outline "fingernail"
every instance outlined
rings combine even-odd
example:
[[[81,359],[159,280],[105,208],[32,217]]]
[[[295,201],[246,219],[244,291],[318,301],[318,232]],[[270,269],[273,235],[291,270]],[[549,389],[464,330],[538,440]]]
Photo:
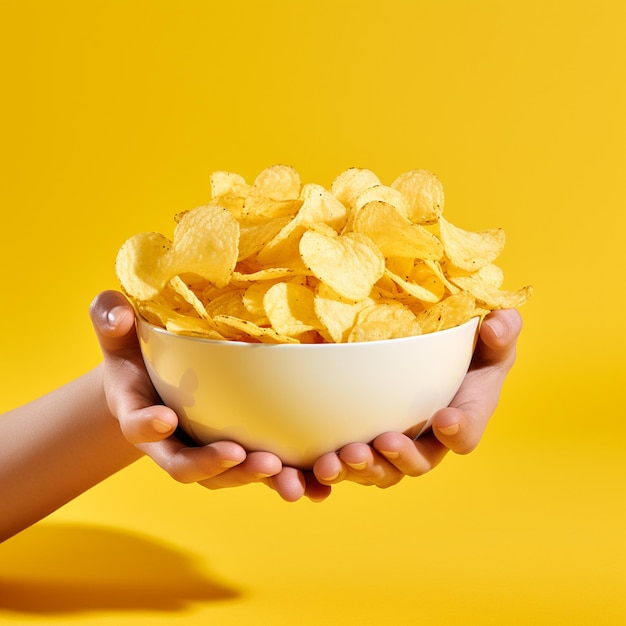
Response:
[[[120,319],[125,313],[125,309],[120,306],[116,306],[107,312],[107,321],[110,326],[114,327],[118,324]]]
[[[152,422],[153,429],[157,432],[163,434],[167,433],[173,430],[171,425],[162,421],[158,419],[153,419]]]
[[[438,430],[445,435],[450,436],[457,434],[459,430],[460,426],[461,425],[457,423],[449,426],[443,427],[439,427]]]
[[[261,479],[270,477],[274,475],[275,474],[269,473],[258,472],[254,475],[256,479]]]
[[[505,333],[505,328],[503,323],[499,320],[495,319],[490,319],[487,323],[498,340],[503,337]]]
[[[340,473],[340,471],[337,471],[336,473],[330,476],[326,476],[320,477],[324,480],[327,481],[331,481],[335,480],[339,477]]]
[[[367,461],[362,461],[364,462],[356,463],[346,463],[349,467],[357,471],[365,469],[367,465]]]
[[[220,461],[219,466],[226,469],[234,467],[240,464],[242,462],[239,460],[235,460],[225,459]]]
[[[391,451],[379,450],[379,452],[387,458],[392,459],[398,458],[400,454],[398,451]]]

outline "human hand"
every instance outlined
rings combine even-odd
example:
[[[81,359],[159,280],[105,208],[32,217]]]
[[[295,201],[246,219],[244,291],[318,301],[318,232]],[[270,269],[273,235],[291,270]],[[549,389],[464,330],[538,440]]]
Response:
[[[433,469],[444,457],[449,450],[459,454],[468,454],[478,445],[490,418],[497,406],[504,381],[515,361],[517,340],[522,328],[522,318],[516,309],[494,311],[483,320],[470,368],[459,390],[449,406],[434,414],[431,430],[414,441],[414,433],[387,432],[375,438],[369,445],[364,443],[352,443],[345,446],[337,453],[327,454],[318,459],[313,468],[314,474],[320,483],[329,485],[348,480],[365,485],[374,485],[385,488],[396,484],[405,476],[420,476]]]
[[[293,501],[305,495],[315,501],[323,499],[330,493],[330,487],[320,484],[311,476],[306,477],[294,468],[284,467],[276,455],[266,452],[247,452],[243,447],[233,441],[221,441],[202,446],[187,446],[176,434],[178,419],[174,411],[163,405],[149,378],[141,353],[135,329],[135,317],[134,310],[124,295],[116,291],[105,291],[96,297],[90,306],[90,316],[104,356],[104,390],[109,410],[118,420],[125,438],[153,460],[177,481],[184,483],[196,482],[210,489],[239,486],[262,481],[277,491],[284,500]]]

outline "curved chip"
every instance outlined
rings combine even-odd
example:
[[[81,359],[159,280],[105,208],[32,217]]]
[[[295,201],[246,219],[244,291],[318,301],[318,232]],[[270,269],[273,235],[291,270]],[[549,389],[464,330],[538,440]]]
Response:
[[[380,201],[374,201],[362,206],[354,215],[353,230],[368,236],[379,248],[385,257],[400,257],[418,259],[440,260],[443,255],[443,246],[437,237],[418,224],[414,224],[400,213],[390,204]]]
[[[505,234],[503,230],[498,228],[475,232],[467,231],[456,226],[441,217],[439,221],[440,236],[446,255],[454,266],[469,271],[475,271],[490,263],[500,255],[505,245]]]
[[[363,234],[352,232],[334,238],[311,230],[304,233],[300,241],[300,254],[305,265],[318,279],[326,284],[343,297],[352,300],[362,300],[370,294],[375,283],[383,276],[385,268],[384,256],[371,239]]]
[[[391,187],[401,192],[407,204],[408,216],[412,222],[420,224],[435,224],[442,214],[444,206],[444,193],[442,184],[434,174],[424,169],[409,170],[402,174],[392,183]]]

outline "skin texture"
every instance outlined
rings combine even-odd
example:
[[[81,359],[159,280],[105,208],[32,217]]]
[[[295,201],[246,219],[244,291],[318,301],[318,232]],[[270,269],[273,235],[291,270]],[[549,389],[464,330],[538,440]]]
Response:
[[[434,468],[450,450],[459,454],[468,454],[478,445],[490,418],[497,406],[505,379],[515,361],[517,340],[522,328],[522,320],[517,310],[501,310],[491,313],[483,322],[471,365],[460,389],[448,407],[439,411],[434,417],[431,431],[414,441],[411,432],[404,434],[390,432],[381,434],[369,445],[356,443],[347,445],[337,453],[323,456],[314,465],[314,473],[320,482],[331,485],[344,480],[351,480],[361,484],[388,487],[397,483],[405,476],[420,476]]]
[[[235,442],[223,441],[199,447],[188,445],[178,431],[177,415],[162,404],[147,375],[135,331],[133,309],[121,292],[106,291],[95,298],[89,311],[104,359],[97,368],[43,397],[0,415],[0,440],[4,445],[0,473],[0,501],[6,504],[0,517],[0,542],[41,519],[80,494],[146,454],[180,483],[197,483],[211,490],[263,482],[276,491],[281,498],[290,502],[306,497],[318,503],[330,495],[332,486],[345,480],[384,488],[395,484],[406,476],[419,476],[434,468],[450,450],[460,454],[470,453],[478,444],[499,399],[502,385],[514,362],[516,343],[523,323],[517,310],[497,311],[485,318],[469,372],[451,405],[435,415],[432,431],[414,441],[409,433],[384,433],[368,444],[357,442],[319,458],[311,473],[284,466],[279,458],[268,452],[248,452]]]

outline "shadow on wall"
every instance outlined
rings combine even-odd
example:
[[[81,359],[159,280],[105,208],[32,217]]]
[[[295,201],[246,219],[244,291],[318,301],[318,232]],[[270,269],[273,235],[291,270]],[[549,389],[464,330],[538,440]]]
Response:
[[[94,611],[183,611],[191,604],[235,599],[241,595],[239,591],[212,578],[204,569],[196,567],[194,555],[180,551],[175,547],[143,535],[137,535],[110,528],[79,525],[49,525],[44,523],[29,529],[0,545],[0,614],[8,612],[35,614],[80,613]]]

